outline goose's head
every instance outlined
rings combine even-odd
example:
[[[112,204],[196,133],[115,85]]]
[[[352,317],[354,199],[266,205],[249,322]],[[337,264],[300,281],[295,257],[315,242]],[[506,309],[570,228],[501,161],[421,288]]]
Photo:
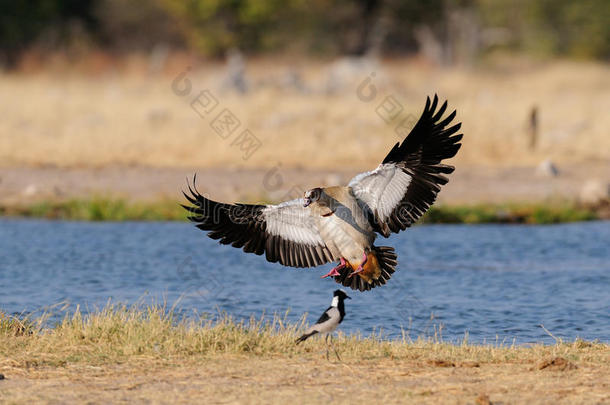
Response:
[[[320,198],[322,194],[322,189],[320,188],[315,188],[310,190],[309,190],[304,193],[304,207],[308,207],[311,203],[319,201]]]

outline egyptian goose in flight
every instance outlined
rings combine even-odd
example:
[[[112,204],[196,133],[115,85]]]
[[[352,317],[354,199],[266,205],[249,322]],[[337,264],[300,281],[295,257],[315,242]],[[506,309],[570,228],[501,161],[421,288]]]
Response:
[[[192,215],[188,218],[210,237],[257,255],[265,254],[268,261],[294,267],[312,267],[335,261],[341,262],[323,277],[333,277],[336,282],[356,290],[364,291],[385,284],[395,270],[397,257],[392,247],[372,245],[378,233],[387,237],[411,226],[430,208],[441,188],[449,179],[443,175],[453,173],[454,167],[441,162],[455,156],[461,145],[462,134],[454,135],[461,127],[460,123],[447,128],[456,115],[455,111],[441,119],[447,108],[446,100],[437,111],[438,99],[436,94],[432,102],[427,98],[425,109],[414,127],[402,143],[396,143],[379,166],[374,170],[356,175],[348,185],[310,189],[302,198],[274,205],[230,204],[213,201],[200,194],[193,183],[193,187],[189,186],[190,195],[183,193],[193,206],[183,205]]]

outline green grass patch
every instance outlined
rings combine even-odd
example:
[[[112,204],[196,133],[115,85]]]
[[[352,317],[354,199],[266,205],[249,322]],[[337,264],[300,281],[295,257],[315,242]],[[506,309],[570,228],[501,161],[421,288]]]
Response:
[[[439,223],[462,223],[471,224],[494,223],[535,224],[550,224],[594,220],[600,218],[594,209],[580,207],[572,203],[556,203],[516,204],[484,204],[457,206],[449,206],[445,205],[433,206],[423,218],[421,222],[430,224]]]
[[[125,199],[105,197],[95,197],[90,199],[74,199],[63,201],[44,201],[25,206],[0,207],[0,214],[5,216],[73,220],[96,221],[125,221],[132,220],[141,221],[186,220],[187,212],[181,207],[177,201],[169,200],[160,200],[153,202],[129,202]]]
[[[0,207],[0,215],[8,216],[71,220],[100,221],[119,221],[136,220],[150,221],[167,220],[174,221],[186,219],[188,213],[180,206],[178,201],[168,200],[160,200],[152,202],[130,202],[124,199],[105,197],[96,197],[88,199],[75,199],[63,201],[45,201],[23,206],[10,206]],[[465,205],[434,205],[419,223],[438,224],[446,223],[461,224],[504,223],[549,224],[599,219],[599,215],[594,209],[580,207],[575,204],[567,202],[551,202],[547,203],[523,204],[487,204]]]

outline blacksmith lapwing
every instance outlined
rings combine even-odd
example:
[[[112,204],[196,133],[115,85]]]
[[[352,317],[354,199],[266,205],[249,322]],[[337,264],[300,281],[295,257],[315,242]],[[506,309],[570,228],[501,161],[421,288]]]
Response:
[[[332,333],[342,321],[345,316],[345,312],[344,299],[352,299],[342,290],[339,289],[334,291],[333,298],[330,306],[321,316],[316,323],[312,326],[301,336],[296,341],[296,345],[301,342],[318,333],[326,335],[325,339],[326,343],[326,353],[327,361],[329,356],[328,341],[329,335],[331,339],[330,343],[332,344]],[[332,346],[335,353],[338,359],[341,360],[334,346]]]

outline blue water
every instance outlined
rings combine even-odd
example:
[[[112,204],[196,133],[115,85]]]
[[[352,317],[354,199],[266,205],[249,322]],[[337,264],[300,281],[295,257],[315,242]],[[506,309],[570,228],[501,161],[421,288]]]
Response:
[[[505,343],[555,342],[542,328],[541,324],[556,337],[566,339],[585,338],[610,342],[610,221],[546,226],[482,225],[478,226],[456,225],[417,226],[387,240],[378,239],[377,244],[395,245],[399,259],[398,269],[387,285],[365,293],[349,290],[352,300],[347,302],[347,315],[340,329],[347,333],[380,331],[387,337],[399,337],[403,331],[413,338],[437,335],[450,342],[460,341],[467,332],[470,342]],[[34,313],[50,309],[58,318],[62,315],[58,302],[72,310],[78,305],[85,310],[104,306],[109,299],[129,303],[165,300],[187,314],[224,311],[239,318],[290,311],[288,318],[295,321],[308,311],[310,323],[328,306],[336,283],[318,278],[329,269],[329,265],[313,269],[292,269],[269,263],[262,258],[231,247],[220,245],[189,224],[164,222],[104,223],[0,219],[0,309],[10,313]]]

